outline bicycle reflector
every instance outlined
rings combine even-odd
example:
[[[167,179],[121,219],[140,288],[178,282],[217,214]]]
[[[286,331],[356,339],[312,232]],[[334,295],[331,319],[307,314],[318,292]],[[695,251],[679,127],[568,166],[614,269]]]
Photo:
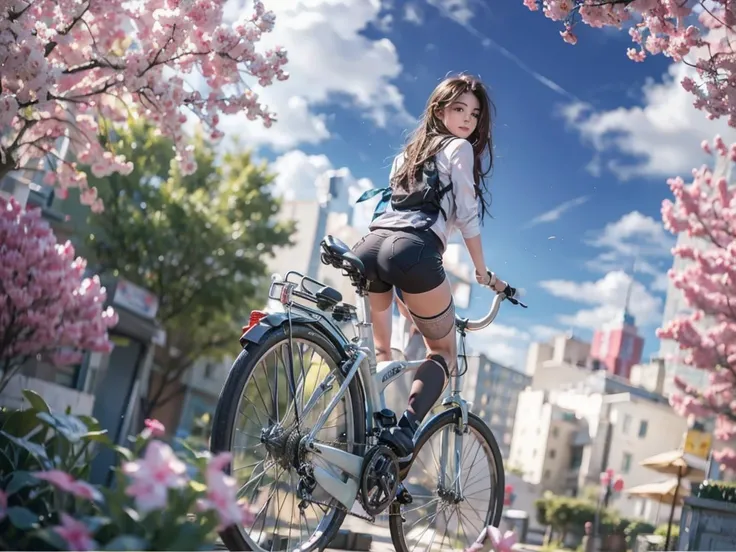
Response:
[[[255,310],[251,311],[248,325],[243,326],[241,335],[244,334],[254,326],[258,324],[263,318],[267,316],[266,312]]]

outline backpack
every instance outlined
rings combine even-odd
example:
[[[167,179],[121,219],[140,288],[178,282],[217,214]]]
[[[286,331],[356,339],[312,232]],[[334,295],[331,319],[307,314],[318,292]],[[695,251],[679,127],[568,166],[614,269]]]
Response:
[[[356,203],[364,202],[381,193],[381,198],[375,208],[372,221],[385,212],[390,201],[393,210],[400,213],[406,211],[415,212],[416,216],[412,217],[409,223],[412,228],[419,230],[429,229],[436,221],[440,213],[447,221],[447,215],[440,204],[444,197],[452,188],[452,182],[443,187],[436,164],[436,153],[418,167],[413,179],[409,181],[407,189],[399,188],[392,181],[388,187],[368,190],[359,197]],[[438,151],[442,150],[451,137],[443,140]]]

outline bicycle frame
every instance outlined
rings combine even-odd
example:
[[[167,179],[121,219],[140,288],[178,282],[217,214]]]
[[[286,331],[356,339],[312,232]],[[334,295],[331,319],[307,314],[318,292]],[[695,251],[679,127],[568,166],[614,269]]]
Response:
[[[358,312],[351,320],[358,332],[357,341],[350,342],[337,325],[323,312],[292,301],[295,285],[287,279],[293,273],[304,279],[303,275],[290,271],[281,283],[274,278],[271,286],[284,285],[278,299],[285,308],[289,320],[293,318],[292,310],[298,310],[298,316],[305,315],[325,332],[338,340],[351,357],[341,368],[345,377],[338,391],[321,414],[305,439],[307,449],[317,454],[329,464],[336,466],[350,476],[347,481],[319,466],[314,466],[314,478],[320,486],[347,508],[352,507],[356,498],[364,458],[315,441],[315,435],[321,429],[355,377],[359,378],[365,393],[366,429],[368,435],[374,426],[374,414],[385,407],[385,389],[406,372],[416,371],[425,360],[406,361],[396,360],[377,363],[373,338],[373,329],[368,296],[357,292]],[[461,395],[463,375],[458,369],[452,379],[449,393],[442,402],[443,406],[459,408],[461,415],[461,425],[455,446],[456,467],[459,472],[461,463],[462,439],[471,404],[465,401]],[[331,386],[322,382],[302,410],[301,417],[306,416]],[[443,436],[440,461],[443,465],[449,450]],[[460,473],[454,476],[454,491],[461,497]],[[444,484],[444,474],[440,474],[440,484]],[[499,306],[494,303],[493,318]],[[276,299],[270,291],[269,298]]]

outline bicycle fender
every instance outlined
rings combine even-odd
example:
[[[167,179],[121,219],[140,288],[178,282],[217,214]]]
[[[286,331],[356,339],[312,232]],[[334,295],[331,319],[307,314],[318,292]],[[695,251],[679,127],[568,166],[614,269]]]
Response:
[[[244,347],[246,342],[259,343],[268,331],[279,327],[287,323],[289,319],[288,314],[278,312],[276,313],[271,313],[259,321],[259,323],[248,329],[240,338],[240,344]],[[296,315],[292,314],[291,318],[292,324],[298,323],[305,324],[313,324],[318,321],[314,318],[301,315]]]
[[[318,332],[334,344],[339,353],[345,356],[345,347],[348,343],[346,339],[333,328],[328,327],[320,318],[301,313],[297,314],[292,313],[291,318],[291,323],[295,325],[298,324],[310,326],[313,330]],[[239,341],[243,348],[247,342],[258,343],[263,340],[265,336],[268,332],[288,324],[289,318],[287,313],[275,312],[268,315],[242,335]]]

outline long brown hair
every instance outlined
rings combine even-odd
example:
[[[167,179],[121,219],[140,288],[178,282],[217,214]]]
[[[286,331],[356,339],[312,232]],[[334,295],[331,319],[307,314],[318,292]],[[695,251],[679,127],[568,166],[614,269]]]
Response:
[[[438,116],[439,111],[448,107],[466,92],[472,92],[479,101],[480,112],[476,128],[468,138],[473,148],[474,156],[473,174],[475,185],[476,197],[480,199],[482,220],[490,204],[490,198],[486,199],[487,188],[485,180],[492,170],[494,157],[491,127],[492,115],[495,119],[495,108],[484,85],[480,80],[468,75],[457,75],[446,78],[434,90],[429,98],[419,124],[410,137],[404,149],[404,162],[394,175],[392,185],[407,189],[409,180],[425,162],[440,150],[444,138],[452,135]],[[488,167],[484,170],[482,166],[482,157],[488,152]]]

